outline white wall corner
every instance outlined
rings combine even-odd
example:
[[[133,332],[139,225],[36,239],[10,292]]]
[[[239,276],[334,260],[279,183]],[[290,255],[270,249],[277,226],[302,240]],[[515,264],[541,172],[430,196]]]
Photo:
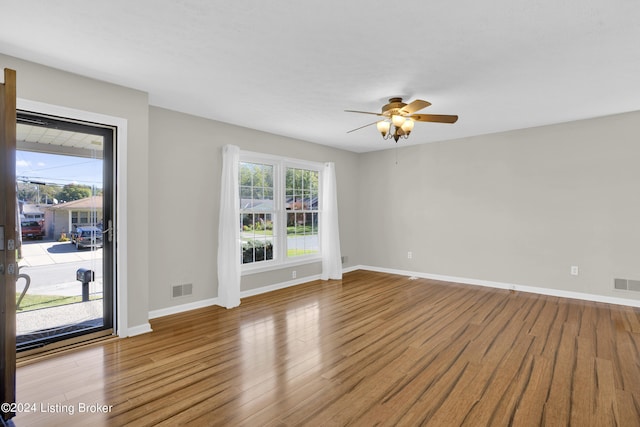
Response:
[[[122,331],[119,335],[120,338],[131,337],[144,334],[147,333],[152,332],[151,326],[148,322],[144,324],[131,327],[130,327],[124,331]]]

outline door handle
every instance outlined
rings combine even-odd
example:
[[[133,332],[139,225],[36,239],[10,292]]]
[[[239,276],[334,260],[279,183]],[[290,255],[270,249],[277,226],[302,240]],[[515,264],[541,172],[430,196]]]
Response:
[[[108,228],[102,232],[103,235],[107,234],[107,240],[110,242],[112,242],[113,238],[113,224],[112,220],[108,220]]]

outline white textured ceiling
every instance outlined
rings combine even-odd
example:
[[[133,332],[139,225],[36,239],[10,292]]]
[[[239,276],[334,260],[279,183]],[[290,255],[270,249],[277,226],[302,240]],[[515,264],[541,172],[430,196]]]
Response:
[[[383,141],[373,126],[347,135],[347,131],[373,121],[376,117],[343,112],[347,109],[378,111],[390,96],[403,96],[407,102],[419,97],[432,103],[423,113],[460,115],[457,124],[417,123],[410,139],[399,144],[416,144],[640,110],[640,0],[529,0],[455,1],[408,0],[401,2],[374,0],[271,1],[143,0],[88,1],[80,0],[1,1],[0,6],[0,52],[57,68],[148,92],[150,104],[225,122],[359,152],[394,147],[394,141]]]

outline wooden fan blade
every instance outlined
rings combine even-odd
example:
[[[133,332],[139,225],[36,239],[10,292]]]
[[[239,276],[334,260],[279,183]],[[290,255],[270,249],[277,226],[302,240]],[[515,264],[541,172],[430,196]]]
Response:
[[[422,109],[427,107],[431,105],[431,103],[427,101],[417,99],[410,103],[400,109],[400,111],[407,114],[411,114]]]
[[[347,132],[348,133],[350,133],[361,129],[375,124],[379,121],[375,121],[377,122],[370,123],[366,125],[353,129]]]
[[[422,114],[417,115],[413,115],[409,117],[416,121],[426,122],[449,123],[455,123],[458,119],[458,115],[442,115]]]
[[[368,114],[380,116],[382,116],[384,115],[380,113],[368,112],[353,110],[343,110],[346,112],[359,113],[364,114]]]

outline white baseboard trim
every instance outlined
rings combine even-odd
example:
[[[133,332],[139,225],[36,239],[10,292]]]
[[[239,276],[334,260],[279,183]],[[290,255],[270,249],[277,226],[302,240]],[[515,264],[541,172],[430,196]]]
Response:
[[[576,292],[498,282],[483,280],[442,275],[362,265],[343,268],[343,274],[358,270],[365,270],[407,276],[413,276],[428,279],[441,281],[525,292],[567,298],[635,307],[640,307],[640,301],[631,299],[612,297]],[[161,317],[219,304],[217,297],[152,311],[149,312],[149,320]],[[320,275],[312,275],[289,281],[240,292],[241,299],[314,281],[320,279]],[[149,323],[137,326],[127,329],[128,336],[138,335],[152,331]]]
[[[548,288],[529,286],[475,279],[449,276],[410,271],[385,268],[372,266],[360,265],[356,269],[408,276],[413,276],[428,279],[449,282],[480,286],[502,289],[567,298],[612,304],[636,307],[640,307],[640,301],[632,299],[614,297],[570,291],[566,291]]]
[[[363,269],[362,266],[357,265],[359,266],[355,266],[344,268],[343,269],[343,274],[346,273],[354,271],[361,269]]]
[[[127,328],[126,335],[124,335],[124,337],[121,333],[119,336],[123,338],[126,337],[130,337],[152,332],[151,325],[148,323],[140,325],[139,325]]]
[[[162,309],[154,310],[149,312],[149,319],[153,319],[179,313],[215,305],[219,305],[218,302],[218,298],[212,298],[210,299],[202,300],[190,303],[183,304]]]
[[[316,280],[320,280],[320,275],[312,275],[303,277],[293,280],[262,287],[240,292],[240,299],[261,294],[298,285]]]
[[[213,298],[166,308],[163,309],[153,310],[149,312],[149,319],[153,319],[166,316],[185,312],[196,309],[217,305],[222,307],[219,303],[218,298]],[[302,277],[298,279],[250,290],[240,292],[240,297],[244,298],[269,292],[321,279],[319,275]]]

